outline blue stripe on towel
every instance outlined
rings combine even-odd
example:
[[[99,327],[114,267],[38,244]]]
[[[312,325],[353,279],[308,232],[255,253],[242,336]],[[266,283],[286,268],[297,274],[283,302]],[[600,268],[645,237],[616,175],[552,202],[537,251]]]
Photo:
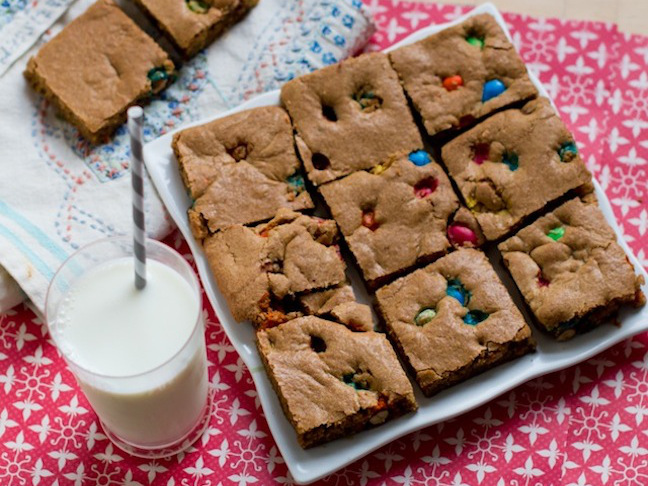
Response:
[[[0,224],[0,236],[3,236],[26,256],[34,266],[39,273],[49,280],[54,277],[54,272],[40,258],[15,235],[4,226],[5,225]]]
[[[13,209],[7,204],[0,200],[0,214],[8,217],[16,223],[34,238],[51,254],[62,262],[70,255],[48,237],[43,231]]]

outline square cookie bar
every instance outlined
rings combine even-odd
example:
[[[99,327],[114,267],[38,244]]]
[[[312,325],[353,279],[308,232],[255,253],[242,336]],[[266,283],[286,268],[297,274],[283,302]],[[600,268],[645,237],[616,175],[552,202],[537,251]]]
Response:
[[[314,317],[304,317],[282,324],[277,327],[257,332],[257,347],[269,377],[278,396],[286,416],[296,430],[298,442],[302,447],[307,448],[364,430],[417,409],[412,387],[391,345],[383,334],[372,332],[355,333],[342,326]]]
[[[270,222],[253,227],[234,225],[204,239],[203,246],[213,274],[235,320],[239,321],[250,320],[259,327],[268,327],[301,315],[295,301],[298,294],[332,287],[346,282],[345,266],[335,242],[339,234],[335,222],[307,216],[282,208]]]
[[[359,170],[368,169],[387,161],[390,157],[422,148],[422,141],[396,74],[390,65],[387,56],[381,52],[359,56],[294,79],[284,85],[281,92],[281,100],[292,118],[296,131],[296,143],[310,179],[316,186]]]
[[[240,20],[249,10],[257,4],[259,0],[136,0],[137,4],[147,13],[168,37],[185,58],[190,58],[202,49],[210,44],[229,27]]]
[[[592,191],[591,176],[579,155],[577,147],[571,134],[546,98],[539,98],[529,102],[520,109],[511,109],[495,114],[442,147],[442,159],[461,192],[468,207],[472,210],[488,240],[496,240],[508,234],[522,224],[526,218],[541,210],[549,203],[576,189],[582,192]]]
[[[147,101],[150,96],[164,89],[174,76],[174,66],[168,55],[111,0],[99,0],[69,24],[57,35],[42,47],[28,62],[24,75],[33,89],[51,101],[65,119],[74,125],[87,140],[95,144],[104,143],[114,130],[126,121],[126,111],[129,106]]]
[[[431,135],[469,125],[503,107],[537,96],[537,90],[529,78],[524,64],[501,28],[490,14],[482,14],[471,17],[462,23],[443,30],[418,42],[395,50],[389,54],[391,61],[416,109],[420,113],[427,132]]]
[[[414,375],[424,394],[428,396],[501,363],[532,351],[534,347],[530,329],[484,254],[478,250],[460,249],[425,267],[399,279],[377,291],[376,300],[390,336]]]
[[[371,288],[376,288],[392,276],[404,271],[418,263],[431,261],[447,252],[451,245],[447,234],[462,231],[468,235],[461,241],[478,247],[479,232],[451,221],[459,206],[459,202],[443,169],[424,151],[418,151],[409,155],[401,156],[387,163],[376,166],[371,172],[359,171],[339,180],[321,186],[320,190],[342,232],[349,247],[363,273],[365,279]]]
[[[643,283],[643,277],[636,275],[622,248],[616,241],[616,235],[607,223],[595,200],[591,196],[592,202],[584,202],[577,198],[569,201],[521,230],[514,236],[499,245],[504,261],[537,322],[541,327],[560,340],[570,339],[576,334],[593,328],[611,319],[622,305],[638,307],[645,304],[645,298],[640,287]]]
[[[292,129],[288,115],[282,108],[270,106],[247,110],[198,126],[181,131],[174,136],[172,144],[184,183],[194,203],[188,214],[194,237],[201,239],[231,224],[252,224],[272,218],[280,207],[296,210],[312,208],[314,204],[305,188],[300,163],[295,153]]]

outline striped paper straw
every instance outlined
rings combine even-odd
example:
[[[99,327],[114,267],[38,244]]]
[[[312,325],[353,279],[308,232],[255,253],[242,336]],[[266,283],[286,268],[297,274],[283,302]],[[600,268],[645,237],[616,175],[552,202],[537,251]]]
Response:
[[[143,289],[146,285],[146,260],[145,237],[144,202],[143,183],[142,129],[143,117],[143,109],[138,106],[134,106],[128,109],[128,128],[130,137],[131,153],[132,200],[133,211],[134,231],[135,285],[137,289]]]

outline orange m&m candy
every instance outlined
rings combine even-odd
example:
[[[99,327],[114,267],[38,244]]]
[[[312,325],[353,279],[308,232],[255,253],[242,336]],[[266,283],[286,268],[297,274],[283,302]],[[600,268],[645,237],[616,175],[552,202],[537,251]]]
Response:
[[[459,75],[453,75],[455,76],[446,77],[443,81],[443,86],[444,86],[446,90],[451,91],[455,90],[459,87],[463,85],[463,81],[461,76]]]

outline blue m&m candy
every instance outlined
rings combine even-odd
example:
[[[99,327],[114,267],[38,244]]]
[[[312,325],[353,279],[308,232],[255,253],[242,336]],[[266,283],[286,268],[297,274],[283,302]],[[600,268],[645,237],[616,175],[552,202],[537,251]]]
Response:
[[[456,299],[462,306],[466,306],[470,299],[470,293],[463,285],[458,279],[449,279],[448,282],[446,292],[447,295]]]
[[[163,81],[167,80],[169,77],[169,73],[162,67],[154,67],[148,71],[147,76],[153,84]]]
[[[368,390],[369,386],[367,382],[362,380],[358,380],[355,373],[343,374],[342,381],[346,384],[357,390]]]
[[[408,157],[413,164],[417,166],[424,166],[431,162],[431,158],[429,154],[423,150],[418,150],[410,153]]]
[[[485,102],[502,94],[506,89],[506,87],[503,82],[497,79],[493,79],[488,81],[484,84],[482,98],[482,102]]]
[[[512,171],[516,171],[519,167],[519,159],[517,155],[517,154],[510,152],[505,152],[502,157],[502,163],[508,166],[508,168]]]
[[[479,310],[471,310],[464,316],[463,320],[465,324],[472,325],[474,326],[488,318],[489,314],[483,311]]]
[[[560,147],[558,151],[560,158],[561,162],[570,162],[575,158],[578,153],[578,149],[574,141],[570,141],[563,143]]]

